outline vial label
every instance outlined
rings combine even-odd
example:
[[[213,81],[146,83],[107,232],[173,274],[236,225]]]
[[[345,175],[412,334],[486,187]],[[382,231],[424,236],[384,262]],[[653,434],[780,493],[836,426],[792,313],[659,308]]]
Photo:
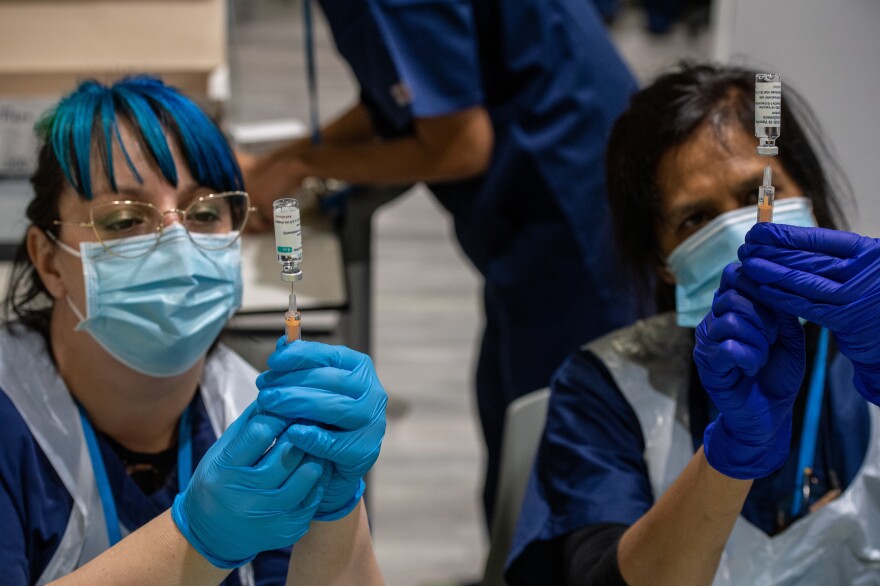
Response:
[[[777,127],[781,126],[781,99],[782,87],[781,82],[757,82],[755,85],[755,122],[756,126]]]
[[[301,223],[299,214],[297,209],[292,207],[284,207],[286,208],[276,209],[274,215],[274,222],[277,254],[288,257],[294,260],[302,260],[302,246]]]

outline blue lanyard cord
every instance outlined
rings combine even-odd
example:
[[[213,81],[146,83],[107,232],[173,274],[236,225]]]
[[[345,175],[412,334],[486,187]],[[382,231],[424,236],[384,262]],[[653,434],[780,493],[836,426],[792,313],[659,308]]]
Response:
[[[791,512],[791,518],[796,518],[801,514],[806,504],[809,492],[809,486],[804,483],[811,481],[806,476],[806,470],[812,470],[815,457],[816,445],[826,379],[829,333],[826,328],[822,328],[819,334],[818,343],[809,386],[800,446],[793,502]]]
[[[78,406],[83,430],[89,453],[104,515],[110,548],[121,540],[121,535],[115,503],[100,451],[94,431],[90,424],[82,406]]]
[[[95,433],[82,406],[78,405],[82,427],[90,457],[104,515],[110,548],[121,540],[120,525],[114,498]],[[192,424],[190,406],[186,407],[181,417],[179,425],[178,448],[178,483],[180,491],[184,490],[190,481],[192,474],[192,447],[191,428]]]
[[[318,145],[321,141],[321,136],[319,120],[317,88],[317,78],[315,62],[314,37],[313,21],[311,4],[311,0],[303,0],[303,9],[305,40],[305,51],[308,89],[309,109],[312,145]]]
[[[178,446],[178,491],[182,492],[188,485],[191,479],[193,470],[192,453],[192,435],[191,431],[192,427],[191,408],[191,404],[187,406],[182,415],[179,423]]]

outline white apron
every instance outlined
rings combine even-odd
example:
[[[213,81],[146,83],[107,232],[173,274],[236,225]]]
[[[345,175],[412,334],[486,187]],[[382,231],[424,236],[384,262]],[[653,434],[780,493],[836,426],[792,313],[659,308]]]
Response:
[[[741,585],[855,585],[880,584],[880,409],[870,404],[871,433],[865,460],[856,476],[841,496],[818,511],[801,519],[773,538],[739,516],[721,558],[714,582],[716,586]],[[676,326],[674,312],[644,320],[590,343],[585,347],[601,359],[636,414],[645,440],[645,459],[655,499],[659,498],[682,472],[693,455],[693,444],[689,429],[687,397],[694,331]]]
[[[41,335],[21,327],[17,327],[15,337],[5,327],[0,329],[0,388],[8,395],[73,499],[72,511],[63,537],[55,553],[36,584],[44,584],[68,574],[106,550],[109,544],[104,514],[77,406],[57,372]],[[256,371],[240,357],[220,344],[207,360],[200,385],[200,390],[213,430],[218,437],[256,397]],[[249,565],[239,569],[243,584],[253,584],[252,570]],[[128,531],[121,526],[122,536]]]

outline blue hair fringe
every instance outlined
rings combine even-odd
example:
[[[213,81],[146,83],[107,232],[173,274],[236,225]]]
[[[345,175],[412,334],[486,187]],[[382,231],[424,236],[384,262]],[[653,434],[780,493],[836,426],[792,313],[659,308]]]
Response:
[[[118,191],[112,155],[114,140],[121,148],[126,164],[139,182],[143,182],[141,174],[134,164],[121,138],[119,127],[120,116],[131,124],[135,133],[157,165],[163,177],[170,185],[178,186],[178,173],[165,133],[177,140],[190,173],[199,184],[221,191],[243,190],[243,178],[231,148],[218,128],[198,106],[178,90],[151,76],[127,77],[109,86],[93,80],[83,82],[42,118],[35,128],[39,137],[51,147],[67,180],[80,196],[89,200],[94,196],[91,166],[93,151],[96,147],[113,193]]]

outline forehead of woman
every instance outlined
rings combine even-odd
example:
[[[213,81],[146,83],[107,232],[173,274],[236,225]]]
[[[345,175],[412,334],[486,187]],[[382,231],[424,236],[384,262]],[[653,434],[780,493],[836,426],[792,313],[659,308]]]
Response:
[[[171,161],[167,169],[173,171],[173,175],[170,179],[150,151],[140,135],[128,120],[123,119],[118,122],[118,133],[111,142],[108,154],[105,158],[104,149],[109,147],[93,139],[89,163],[92,199],[108,196],[115,197],[119,195],[137,197],[139,193],[153,193],[164,187],[185,189],[195,182],[187,160],[176,138],[163,130]]]
[[[93,182],[105,179],[111,191],[117,191],[117,173],[122,178],[127,171],[138,184],[143,182],[142,172],[157,171],[170,185],[178,186],[178,169],[186,166],[197,183],[221,190],[238,190],[242,188],[241,174],[231,150],[217,127],[193,101],[156,79],[139,77],[125,79],[109,87],[90,80],[62,100],[38,127],[38,131],[52,148],[67,182],[82,197],[90,200],[96,191]],[[172,147],[179,147],[177,158]]]
[[[737,125],[716,126],[710,123],[704,123],[683,143],[668,150],[662,157],[657,169],[657,181],[663,206],[678,196],[717,195],[729,193],[741,193],[744,187],[754,186],[754,175],[760,175],[768,160],[755,154],[753,138]]]

